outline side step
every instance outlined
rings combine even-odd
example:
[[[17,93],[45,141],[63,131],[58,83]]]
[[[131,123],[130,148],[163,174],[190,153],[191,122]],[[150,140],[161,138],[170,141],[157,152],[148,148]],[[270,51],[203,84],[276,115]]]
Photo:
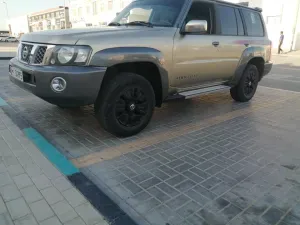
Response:
[[[217,85],[219,86],[214,86],[205,88],[197,89],[189,91],[185,91],[172,96],[169,96],[167,100],[178,99],[187,99],[202,95],[209,93],[211,93],[225,90],[229,90],[231,88],[230,86],[222,85]]]

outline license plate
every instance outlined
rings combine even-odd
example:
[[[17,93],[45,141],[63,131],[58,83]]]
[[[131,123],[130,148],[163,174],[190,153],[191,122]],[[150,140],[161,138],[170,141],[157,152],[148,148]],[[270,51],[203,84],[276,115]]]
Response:
[[[15,78],[23,82],[23,73],[20,69],[13,67],[11,67],[11,75]]]

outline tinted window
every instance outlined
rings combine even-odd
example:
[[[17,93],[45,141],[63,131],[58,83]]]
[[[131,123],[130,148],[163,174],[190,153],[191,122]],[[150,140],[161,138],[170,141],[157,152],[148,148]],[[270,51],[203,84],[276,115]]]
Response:
[[[237,10],[235,10],[236,14],[238,29],[238,34],[239,36],[243,36],[245,34],[244,31],[243,23],[241,17],[239,10],[235,9]]]
[[[234,8],[229,7],[225,6],[218,6],[218,10],[221,23],[221,33],[224,35],[237,35],[238,31],[237,27],[237,23],[235,13]]]
[[[137,21],[149,22],[156,26],[163,26],[170,27],[174,25],[177,18],[183,5],[184,1],[180,0],[142,0],[138,1],[134,1],[130,4],[124,9],[118,15],[112,22],[122,25],[132,22]]]
[[[257,12],[249,10],[242,10],[243,12],[244,17],[248,35],[251,36],[264,36],[264,31],[260,15]]]
[[[211,4],[209,4],[198,2],[194,2],[191,7],[187,15],[185,20],[185,24],[192,20],[206,20],[207,22],[207,34],[213,34],[212,18],[211,13]]]

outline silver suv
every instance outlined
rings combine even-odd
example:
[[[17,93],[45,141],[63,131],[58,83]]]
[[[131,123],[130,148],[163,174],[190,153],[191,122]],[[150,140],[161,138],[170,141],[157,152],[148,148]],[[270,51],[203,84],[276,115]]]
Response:
[[[106,28],[92,29],[76,29],[40,32],[23,35],[18,50],[18,56],[10,61],[9,71],[11,81],[47,101],[61,107],[74,107],[94,104],[95,114],[104,129],[118,136],[130,136],[136,134],[145,128],[151,119],[155,106],[160,107],[165,100],[176,98],[190,98],[201,94],[223,90],[228,88],[234,100],[242,102],[248,101],[254,96],[259,82],[272,68],[271,57],[271,46],[262,17],[260,9],[254,9],[222,1],[206,0],[141,0],[133,2],[122,11]]]

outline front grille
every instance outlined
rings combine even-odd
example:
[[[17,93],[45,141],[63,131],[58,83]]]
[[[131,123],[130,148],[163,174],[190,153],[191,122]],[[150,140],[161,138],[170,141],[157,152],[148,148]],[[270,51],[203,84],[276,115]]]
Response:
[[[44,56],[46,52],[47,48],[47,46],[39,46],[36,51],[34,59],[34,64],[41,64],[43,62]]]
[[[26,43],[21,43],[21,45],[19,49],[19,60],[25,63],[30,64],[38,65],[42,64],[48,47],[47,45]]]
[[[30,62],[30,57],[33,46],[34,45],[26,44],[22,44],[21,51],[21,60],[28,63]]]

